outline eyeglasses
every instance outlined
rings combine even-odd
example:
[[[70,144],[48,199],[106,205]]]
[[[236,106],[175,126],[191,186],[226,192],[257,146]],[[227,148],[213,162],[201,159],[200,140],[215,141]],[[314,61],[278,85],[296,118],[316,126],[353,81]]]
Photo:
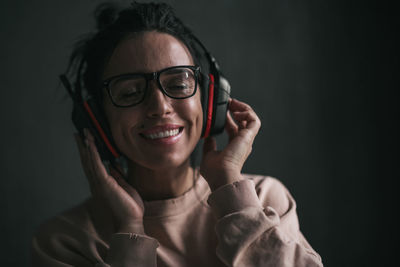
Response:
[[[200,68],[199,66],[176,66],[159,70],[161,71],[150,73],[137,73],[123,74],[106,79],[103,84],[107,91],[113,104],[118,107],[129,107],[134,106],[142,102],[146,95],[149,81],[156,80],[159,87],[164,94],[173,99],[183,99],[191,97],[196,93]]]

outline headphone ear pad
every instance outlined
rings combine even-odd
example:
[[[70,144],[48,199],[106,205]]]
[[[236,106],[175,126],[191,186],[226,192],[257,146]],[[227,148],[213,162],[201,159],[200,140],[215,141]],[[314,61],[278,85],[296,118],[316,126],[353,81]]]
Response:
[[[203,113],[203,117],[202,134],[201,136],[204,137],[207,121],[208,108],[208,104],[209,86],[209,76],[205,74],[201,73],[200,81],[201,95],[201,101]]]
[[[204,102],[203,107],[204,114],[202,138],[206,138],[210,135],[215,135],[223,132],[225,127],[226,119],[226,115],[228,111],[228,106],[230,94],[230,85],[226,78],[219,74],[217,76],[219,81],[215,81],[215,77],[213,74],[209,74],[208,84],[207,90],[207,94],[202,98]]]
[[[203,125],[202,138],[206,138],[210,135],[212,127],[213,120],[214,104],[214,75],[209,73],[208,78],[207,88],[206,91],[207,91],[204,97],[203,114],[204,118],[203,121]]]
[[[214,87],[214,93],[213,100],[214,98],[213,112],[213,116],[212,121],[213,119],[212,127],[209,134],[213,135],[221,133],[224,131],[228,109],[231,88],[229,83],[227,79],[220,74],[218,81]]]

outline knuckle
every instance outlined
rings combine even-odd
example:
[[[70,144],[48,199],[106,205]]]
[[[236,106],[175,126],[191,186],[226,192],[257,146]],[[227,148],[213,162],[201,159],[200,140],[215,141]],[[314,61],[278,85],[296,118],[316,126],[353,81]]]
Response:
[[[243,103],[245,108],[249,111],[253,111],[252,110],[251,106],[245,103]]]

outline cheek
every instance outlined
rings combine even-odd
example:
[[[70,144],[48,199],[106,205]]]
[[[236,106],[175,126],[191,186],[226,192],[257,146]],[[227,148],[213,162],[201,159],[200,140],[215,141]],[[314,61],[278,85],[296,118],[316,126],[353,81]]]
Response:
[[[119,148],[124,147],[129,138],[129,134],[126,130],[136,126],[136,124],[139,120],[138,112],[132,112],[131,108],[117,108],[113,106],[111,102],[105,101],[105,112],[112,135],[113,139]]]
[[[202,129],[203,125],[203,111],[201,99],[200,90],[199,90],[196,95],[196,105],[195,109],[198,117],[198,122],[200,130]]]
[[[192,130],[200,131],[200,135],[201,133],[203,121],[203,112],[201,103],[200,94],[198,93],[193,97],[186,100],[188,101],[182,101],[181,113],[183,117],[186,121],[189,121],[192,127],[196,127]]]

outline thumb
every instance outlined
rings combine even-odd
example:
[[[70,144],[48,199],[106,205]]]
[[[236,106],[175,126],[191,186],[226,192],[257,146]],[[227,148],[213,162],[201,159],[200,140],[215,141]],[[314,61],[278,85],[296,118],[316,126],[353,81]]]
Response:
[[[214,137],[207,137],[204,142],[203,149],[203,155],[207,154],[208,152],[215,151],[217,147],[216,145],[216,141]]]

